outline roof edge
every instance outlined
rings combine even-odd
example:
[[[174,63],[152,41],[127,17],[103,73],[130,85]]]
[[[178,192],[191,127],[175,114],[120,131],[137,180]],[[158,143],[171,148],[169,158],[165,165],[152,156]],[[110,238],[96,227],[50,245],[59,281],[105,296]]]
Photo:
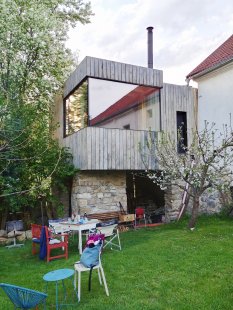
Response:
[[[198,78],[203,76],[209,73],[218,69],[227,65],[232,62],[233,62],[233,57],[232,57],[226,61],[224,59],[224,61],[219,63],[215,65],[210,68],[208,68],[204,70],[202,70],[192,75],[188,75],[186,76],[186,80],[191,80],[191,79],[195,80],[195,78]]]

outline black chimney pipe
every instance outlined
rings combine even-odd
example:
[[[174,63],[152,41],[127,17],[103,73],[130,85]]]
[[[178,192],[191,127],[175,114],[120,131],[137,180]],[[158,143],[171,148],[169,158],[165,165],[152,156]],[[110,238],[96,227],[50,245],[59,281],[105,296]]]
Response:
[[[148,44],[148,68],[152,68],[153,70],[153,27],[149,26],[148,28],[147,26],[148,36],[148,42],[147,40]]]

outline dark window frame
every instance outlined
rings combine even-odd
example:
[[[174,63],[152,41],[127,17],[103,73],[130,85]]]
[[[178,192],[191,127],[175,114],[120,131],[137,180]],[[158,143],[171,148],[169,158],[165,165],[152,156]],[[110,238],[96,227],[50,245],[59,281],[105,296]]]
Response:
[[[177,151],[179,154],[184,153],[185,153],[188,146],[187,126],[187,112],[183,111],[177,111],[176,114],[177,133]]]

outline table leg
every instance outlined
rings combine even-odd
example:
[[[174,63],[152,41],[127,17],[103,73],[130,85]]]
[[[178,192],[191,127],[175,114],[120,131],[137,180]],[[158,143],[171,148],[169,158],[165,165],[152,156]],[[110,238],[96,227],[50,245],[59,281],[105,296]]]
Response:
[[[60,309],[59,308],[58,301],[58,281],[56,281],[56,310]]]
[[[66,290],[64,282],[64,280],[62,280],[63,289],[64,293],[64,299],[66,302]]]
[[[79,250],[80,256],[82,253],[82,232],[80,228],[79,230]]]

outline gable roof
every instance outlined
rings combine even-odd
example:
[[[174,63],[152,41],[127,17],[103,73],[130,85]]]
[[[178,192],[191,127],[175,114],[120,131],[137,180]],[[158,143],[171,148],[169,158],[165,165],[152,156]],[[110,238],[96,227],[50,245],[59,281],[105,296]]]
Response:
[[[135,107],[142,102],[144,98],[148,96],[154,92],[158,90],[158,88],[152,87],[142,86],[138,86],[133,90],[116,102],[104,111],[98,115],[94,118],[90,120],[90,125],[93,126],[103,122],[128,110],[134,107]]]
[[[233,60],[233,35],[232,35],[221,45],[211,54],[202,62],[185,77],[188,79],[190,79],[201,76],[220,67],[225,64]]]

